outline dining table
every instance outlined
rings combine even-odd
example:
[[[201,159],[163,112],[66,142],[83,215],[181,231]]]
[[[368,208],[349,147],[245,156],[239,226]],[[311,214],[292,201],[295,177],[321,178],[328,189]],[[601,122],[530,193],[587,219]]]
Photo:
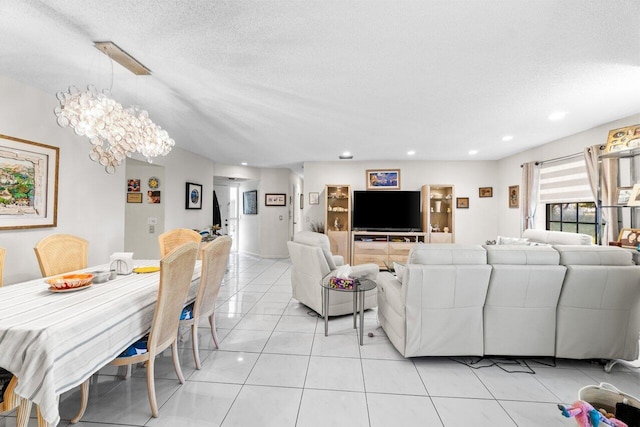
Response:
[[[32,403],[38,405],[42,417],[50,427],[60,422],[58,403],[61,394],[79,385],[115,358],[131,344],[149,332],[152,322],[157,299],[160,273],[156,271],[151,273],[119,275],[114,279],[101,283],[94,283],[77,291],[63,292],[52,292],[44,277],[11,285],[0,287],[0,366],[14,374],[18,380],[15,392],[23,402],[22,408],[30,408]],[[201,261],[196,261],[187,303],[195,299],[201,271]],[[133,267],[159,266],[159,260],[133,260]],[[109,264],[91,266],[79,272],[88,272],[109,270]],[[22,422],[25,426],[29,418],[18,412],[18,426]]]

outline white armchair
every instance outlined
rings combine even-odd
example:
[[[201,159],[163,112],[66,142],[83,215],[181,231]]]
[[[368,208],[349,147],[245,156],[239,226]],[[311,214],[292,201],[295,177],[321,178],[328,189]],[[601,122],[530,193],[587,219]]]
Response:
[[[324,315],[322,308],[322,288],[320,284],[323,277],[335,271],[337,267],[345,264],[342,256],[331,255],[329,241],[326,235],[309,231],[303,231],[295,234],[294,240],[287,243],[290,256],[292,262],[291,277],[293,298],[304,304],[318,313]],[[343,315],[353,313],[353,295],[349,292],[334,292],[330,297],[329,316]],[[376,280],[380,268],[375,264],[363,264],[352,267],[352,277]],[[374,308],[377,304],[376,289],[365,293],[365,309]]]

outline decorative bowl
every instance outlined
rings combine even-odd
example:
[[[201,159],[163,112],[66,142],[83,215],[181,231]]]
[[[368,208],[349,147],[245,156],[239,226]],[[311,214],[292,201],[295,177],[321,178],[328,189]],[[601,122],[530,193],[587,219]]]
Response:
[[[93,278],[92,282],[95,283],[102,283],[107,281],[111,278],[110,277],[111,272],[108,270],[104,270],[100,271],[94,271],[90,273],[93,274]]]
[[[91,284],[94,277],[94,275],[90,273],[83,273],[81,274],[69,274],[57,276],[46,280],[46,283],[50,285],[52,288],[60,290],[61,289],[69,289],[82,287]]]

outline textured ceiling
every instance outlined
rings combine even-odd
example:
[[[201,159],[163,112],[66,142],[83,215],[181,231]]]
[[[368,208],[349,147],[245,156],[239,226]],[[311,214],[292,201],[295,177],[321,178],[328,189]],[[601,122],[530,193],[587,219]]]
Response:
[[[134,104],[148,110],[152,119],[170,133],[178,146],[223,163],[263,167],[298,166],[304,161],[335,160],[345,149],[352,152],[356,160],[407,159],[406,151],[416,150],[415,159],[497,159],[640,111],[640,0],[542,0],[302,1],[50,0],[0,0],[0,74],[30,84],[54,96],[69,85],[111,87],[113,97],[125,106]],[[137,77],[115,64],[93,47],[93,41],[113,41],[153,71],[150,77]],[[554,111],[567,111],[566,119],[553,123],[546,118]],[[504,135],[513,135],[513,141],[502,142]],[[468,150],[478,150],[478,154],[470,158]]]

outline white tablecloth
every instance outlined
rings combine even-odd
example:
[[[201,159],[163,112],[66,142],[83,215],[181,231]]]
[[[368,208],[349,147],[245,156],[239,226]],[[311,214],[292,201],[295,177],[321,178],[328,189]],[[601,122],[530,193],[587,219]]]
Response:
[[[59,421],[57,396],[81,383],[120,354],[127,346],[148,332],[152,323],[159,281],[159,272],[127,275],[74,292],[52,293],[42,278],[0,288],[0,367],[7,369],[18,377],[17,394],[39,405],[43,418],[52,425],[56,425]],[[189,298],[193,299],[197,290],[202,262],[197,261],[193,276]],[[159,266],[159,260],[134,260],[134,266]],[[108,265],[90,267],[84,271],[108,270]]]

